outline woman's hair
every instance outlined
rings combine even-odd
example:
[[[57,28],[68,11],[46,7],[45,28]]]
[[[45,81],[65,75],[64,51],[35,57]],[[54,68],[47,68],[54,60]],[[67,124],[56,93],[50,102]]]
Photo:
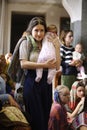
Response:
[[[63,34],[61,38],[61,39],[65,44],[65,38],[68,33],[71,32],[73,36],[73,31],[71,30],[63,30]]]
[[[57,103],[61,103],[61,99],[60,98],[59,93],[61,93],[65,90],[63,89],[67,89],[68,88],[64,85],[58,85],[55,90],[54,93],[54,101],[59,102]]]
[[[0,73],[1,73],[5,70],[6,64],[5,55],[0,55]]]
[[[26,31],[27,32],[31,34],[32,32],[33,27],[35,27],[35,26],[40,24],[44,26],[45,32],[47,31],[47,28],[45,19],[42,17],[35,17],[33,18],[32,18],[30,22]]]
[[[79,81],[75,81],[72,86],[70,93],[70,108],[73,109],[75,108],[77,97],[76,92],[77,94],[77,89],[78,87],[82,87],[85,88],[85,84],[84,84],[83,80]]]
[[[84,84],[83,80],[82,80],[78,82],[77,87],[77,88],[80,87],[80,86],[85,88],[85,84]]]

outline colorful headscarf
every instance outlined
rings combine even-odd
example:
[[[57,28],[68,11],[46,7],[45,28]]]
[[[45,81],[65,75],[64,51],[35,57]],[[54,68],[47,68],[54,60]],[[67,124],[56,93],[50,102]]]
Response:
[[[54,101],[55,101],[61,104],[61,100],[59,96],[59,92],[60,94],[63,90],[64,89],[67,87],[63,85],[58,85],[55,90],[54,93]]]
[[[76,91],[77,87],[79,81],[75,81],[72,86],[71,88],[70,95],[70,104],[69,104],[71,109],[73,110],[75,108],[76,102],[76,93],[77,89]]]
[[[58,102],[59,104],[60,102],[59,93],[60,92],[56,91],[54,93],[54,101]]]
[[[75,81],[72,86],[71,88],[70,95],[70,101],[69,105],[72,110],[74,110],[77,104],[77,97],[76,93],[77,91],[77,87],[81,86],[85,87],[85,84],[81,81]]]

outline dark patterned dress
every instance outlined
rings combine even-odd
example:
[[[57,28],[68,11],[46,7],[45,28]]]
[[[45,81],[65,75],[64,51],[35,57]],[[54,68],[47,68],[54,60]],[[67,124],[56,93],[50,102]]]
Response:
[[[48,130],[68,130],[67,116],[66,111],[63,105],[57,104],[59,103],[54,102],[52,105],[51,112],[50,111],[50,116],[48,126]]]

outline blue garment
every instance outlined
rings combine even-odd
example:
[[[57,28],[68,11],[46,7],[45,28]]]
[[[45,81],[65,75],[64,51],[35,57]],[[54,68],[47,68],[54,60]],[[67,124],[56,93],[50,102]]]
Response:
[[[6,101],[9,101],[8,96],[9,98],[9,94],[0,94],[0,99],[4,105]]]
[[[29,117],[29,120],[28,120],[31,124],[31,126],[32,130],[48,130],[48,122],[50,110],[52,102],[52,84],[47,84],[47,77],[48,71],[43,71],[43,75],[42,78],[39,83],[35,82],[36,75],[36,71],[34,70],[29,70],[27,76],[25,77],[24,90],[24,98],[26,113]]]
[[[4,80],[0,75],[0,94],[5,94],[6,92],[6,85]]]
[[[1,99],[2,103],[6,103],[4,102],[8,101],[8,96],[10,95],[6,94],[6,86],[5,82],[1,76],[0,78],[0,101]]]

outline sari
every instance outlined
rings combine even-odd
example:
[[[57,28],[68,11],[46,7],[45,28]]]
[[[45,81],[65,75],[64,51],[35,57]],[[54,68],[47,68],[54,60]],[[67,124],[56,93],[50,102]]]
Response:
[[[81,105],[79,110],[75,117],[74,118],[73,122],[72,120],[72,125],[73,129],[77,130],[78,129],[82,126],[83,126],[87,127],[87,96],[85,96],[85,100],[83,105]],[[81,100],[76,98],[76,94],[77,88],[79,83],[83,81],[75,81],[72,86],[70,93],[70,98],[71,96],[69,106],[72,111],[74,111],[76,107],[80,101]]]

